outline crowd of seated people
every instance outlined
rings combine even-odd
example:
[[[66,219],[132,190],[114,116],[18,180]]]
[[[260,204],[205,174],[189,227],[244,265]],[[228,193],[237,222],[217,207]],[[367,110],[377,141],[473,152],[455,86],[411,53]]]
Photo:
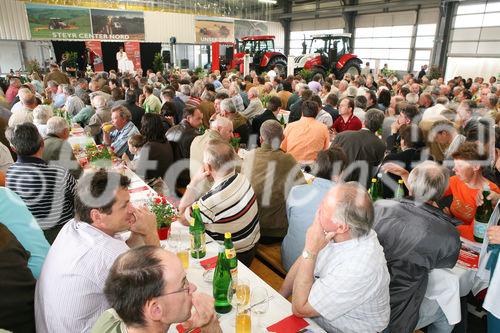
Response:
[[[111,170],[81,170],[68,141],[70,134],[67,121],[80,128],[97,143],[111,147],[120,159],[158,193],[179,197],[179,222],[188,225],[194,202],[198,203],[207,234],[219,243],[231,231],[238,259],[250,267],[260,244],[279,244],[283,268],[288,272],[279,293],[291,299],[293,314],[312,319],[327,332],[410,332],[427,326],[427,332],[451,332],[454,328],[437,302],[425,297],[431,270],[456,266],[461,238],[473,241],[475,211],[487,199],[492,201],[498,215],[500,194],[500,85],[495,78],[429,78],[425,73],[384,76],[367,71],[342,77],[315,75],[309,83],[301,75],[213,72],[203,78],[188,70],[129,74],[110,71],[70,78],[53,64],[48,74],[30,73],[29,77],[8,76],[0,90],[0,294],[0,328],[18,332],[85,332],[165,331],[171,324],[181,322],[187,330],[200,326],[204,332],[221,332],[211,297],[195,291],[176,257],[160,248],[154,215],[146,208],[130,203],[129,178]],[[489,267],[492,283],[482,305],[488,312],[488,332],[500,331],[499,280],[494,261]],[[485,237],[492,252],[499,255],[500,225],[489,227]],[[367,191],[373,178],[383,181],[382,199],[374,201]],[[394,200],[399,179],[403,180],[405,198]],[[122,231],[131,231],[128,241],[114,236]],[[491,194],[485,199],[482,192],[487,186]]]

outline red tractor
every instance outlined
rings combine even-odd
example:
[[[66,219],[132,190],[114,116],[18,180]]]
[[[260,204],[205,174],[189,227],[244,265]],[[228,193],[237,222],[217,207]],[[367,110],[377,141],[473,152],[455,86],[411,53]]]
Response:
[[[252,36],[248,37],[243,37],[239,43],[238,51],[234,56],[234,67],[239,69],[241,64],[243,64],[243,58],[245,54],[249,54],[251,57],[250,69],[255,70],[258,74],[273,69],[280,73],[286,73],[287,65],[287,61],[286,57],[283,53],[274,51],[274,42],[275,36]]]
[[[360,74],[360,66],[362,62],[357,56],[351,53],[351,34],[347,33],[341,34],[333,34],[312,36],[311,43],[309,49],[309,53],[306,54],[306,46],[304,42],[304,54],[295,58],[294,70],[296,72],[302,69],[310,70],[315,74],[320,73],[324,78],[328,70],[334,74],[336,78],[341,79],[347,73],[354,75]]]

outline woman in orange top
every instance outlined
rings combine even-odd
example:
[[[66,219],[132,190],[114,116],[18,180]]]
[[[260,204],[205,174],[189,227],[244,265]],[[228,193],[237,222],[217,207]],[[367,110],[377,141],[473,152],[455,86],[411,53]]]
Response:
[[[480,194],[485,186],[489,186],[490,191],[500,193],[500,190],[496,184],[485,178],[482,174],[482,166],[488,163],[485,155],[480,153],[477,144],[473,142],[464,142],[452,156],[454,160],[454,168],[455,176],[450,177],[448,189],[444,193],[444,197],[452,195],[453,199],[449,210],[452,215],[465,223],[457,227],[461,236],[473,241],[474,218],[476,211],[479,192]]]

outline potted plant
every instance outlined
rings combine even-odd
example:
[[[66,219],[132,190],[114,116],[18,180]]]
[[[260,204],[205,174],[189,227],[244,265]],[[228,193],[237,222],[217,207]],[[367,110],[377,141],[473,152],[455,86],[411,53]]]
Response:
[[[239,146],[239,145],[241,138],[239,133],[234,133],[234,135],[230,140],[230,144],[234,149],[237,154]]]
[[[150,203],[150,210],[155,214],[156,218],[158,233],[160,240],[168,239],[170,232],[170,227],[171,223],[177,219],[177,212],[175,208],[167,201],[165,196],[161,195],[158,195],[151,198]]]

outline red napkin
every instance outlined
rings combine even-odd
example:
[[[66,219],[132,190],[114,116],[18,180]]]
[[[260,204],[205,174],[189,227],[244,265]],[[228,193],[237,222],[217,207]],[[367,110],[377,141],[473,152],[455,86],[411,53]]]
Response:
[[[201,333],[201,329],[199,328],[191,329],[187,329],[182,326],[182,324],[178,324],[176,327],[178,332],[180,333],[184,333],[189,331],[191,333]]]
[[[308,326],[310,324],[302,318],[300,318],[292,314],[278,322],[266,328],[269,332],[282,333],[295,333],[300,330]]]
[[[135,193],[145,191],[149,189],[149,187],[147,186],[142,186],[142,187],[131,189],[130,188],[129,193]]]
[[[200,265],[206,270],[212,269],[216,267],[217,261],[218,256],[215,256],[204,260],[200,262]]]

